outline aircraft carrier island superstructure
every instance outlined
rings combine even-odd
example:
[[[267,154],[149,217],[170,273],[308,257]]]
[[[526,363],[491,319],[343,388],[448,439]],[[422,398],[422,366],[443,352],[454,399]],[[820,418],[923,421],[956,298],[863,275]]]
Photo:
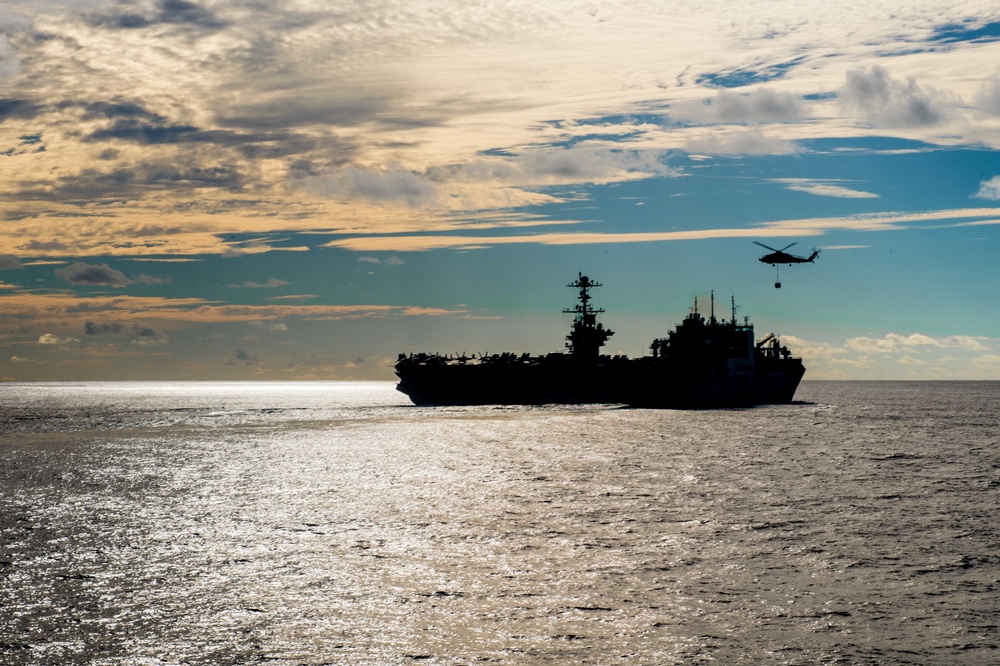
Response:
[[[428,354],[400,354],[394,369],[400,381],[396,388],[418,405],[511,405],[613,403],[646,408],[713,408],[790,403],[805,371],[802,360],[793,356],[772,333],[757,341],[749,317],[738,323],[734,301],[730,321],[715,319],[713,296],[710,316],[706,319],[698,311],[697,302],[683,321],[665,337],[655,339],[650,346],[651,356],[636,357],[601,355],[601,349],[614,333],[596,320],[603,310],[592,308],[590,290],[602,285],[582,275],[568,286],[578,290],[578,304],[564,311],[575,315],[566,344],[567,352],[539,355],[508,353],[475,356]]]

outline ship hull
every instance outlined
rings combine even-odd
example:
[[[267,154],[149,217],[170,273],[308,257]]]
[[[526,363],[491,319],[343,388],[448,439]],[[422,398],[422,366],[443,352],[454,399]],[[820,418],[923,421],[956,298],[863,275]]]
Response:
[[[396,368],[400,381],[396,389],[406,394],[415,405],[520,405],[605,403],[647,408],[701,409],[791,403],[804,372],[801,362],[793,359],[784,367],[744,376],[715,378],[696,378],[675,373],[665,364],[650,363],[648,359],[629,359],[605,364],[575,364],[570,361],[528,364],[410,365],[401,364]]]

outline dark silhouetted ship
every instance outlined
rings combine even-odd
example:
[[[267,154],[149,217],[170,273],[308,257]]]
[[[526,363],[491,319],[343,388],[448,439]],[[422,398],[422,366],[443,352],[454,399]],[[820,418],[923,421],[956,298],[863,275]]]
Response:
[[[578,304],[564,311],[575,316],[566,344],[567,353],[551,353],[540,356],[511,353],[465,356],[420,353],[399,355],[395,368],[400,383],[396,387],[418,405],[543,404],[614,403],[653,408],[711,408],[790,403],[805,371],[801,359],[792,356],[772,333],[757,342],[749,318],[737,322],[735,300],[730,321],[716,319],[713,294],[710,315],[707,319],[698,312],[697,300],[686,318],[664,338],[656,338],[650,346],[651,355],[638,358],[602,355],[600,350],[614,333],[596,320],[604,310],[591,307],[591,289],[602,285],[582,275],[568,286],[578,290]]]

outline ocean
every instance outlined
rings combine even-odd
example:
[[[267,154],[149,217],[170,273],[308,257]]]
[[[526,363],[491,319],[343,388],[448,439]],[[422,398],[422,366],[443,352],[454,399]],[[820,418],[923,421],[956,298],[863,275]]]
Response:
[[[708,411],[641,410],[602,406],[416,408],[388,383],[4,383],[0,393],[0,664],[664,664],[998,664],[1000,653],[1000,382],[805,382],[791,405]]]

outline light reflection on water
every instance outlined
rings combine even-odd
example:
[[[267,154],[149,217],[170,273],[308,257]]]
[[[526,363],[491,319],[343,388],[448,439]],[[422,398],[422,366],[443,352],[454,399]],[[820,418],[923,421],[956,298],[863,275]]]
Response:
[[[997,662],[999,457],[996,439],[1000,385],[804,383],[797,405],[705,412],[627,410],[604,407],[414,409],[387,384],[302,384],[63,384],[0,386],[5,405],[0,438],[0,608],[0,663],[410,663],[709,663],[991,664]]]

